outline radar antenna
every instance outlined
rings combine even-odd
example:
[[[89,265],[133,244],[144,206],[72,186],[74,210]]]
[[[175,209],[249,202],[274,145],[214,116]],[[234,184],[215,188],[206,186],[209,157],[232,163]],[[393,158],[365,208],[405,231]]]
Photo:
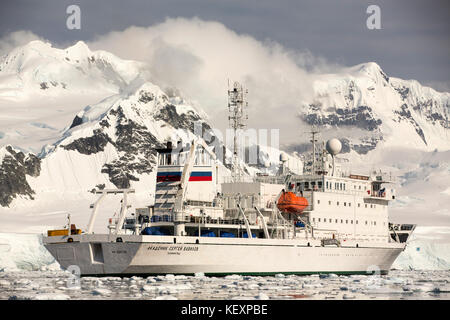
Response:
[[[233,155],[232,162],[232,177],[235,182],[241,180],[242,173],[242,169],[239,162],[238,151],[238,137],[239,131],[245,127],[244,120],[248,120],[248,116],[244,108],[248,106],[248,102],[245,101],[245,96],[248,92],[248,90],[244,90],[242,85],[238,82],[234,82],[233,86],[230,90],[230,84],[228,80],[228,106],[230,126],[234,131]]]

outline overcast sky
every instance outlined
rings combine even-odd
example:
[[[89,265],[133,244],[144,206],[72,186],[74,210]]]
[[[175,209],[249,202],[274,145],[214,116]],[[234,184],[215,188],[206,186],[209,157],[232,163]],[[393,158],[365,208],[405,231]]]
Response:
[[[274,41],[289,49],[303,51],[308,50],[315,56],[325,58],[328,62],[349,66],[370,61],[376,61],[388,75],[408,79],[416,79],[441,91],[450,89],[450,23],[448,17],[450,6],[450,1],[425,1],[407,0],[387,1],[317,0],[306,1],[294,0],[269,1],[261,0],[242,1],[186,0],[153,0],[147,1],[127,0],[68,1],[30,0],[2,0],[0,14],[0,38],[5,38],[11,32],[25,30],[61,46],[70,44],[78,40],[91,41],[112,31],[121,31],[131,26],[147,27],[163,22],[168,17],[198,18],[208,21],[217,21],[239,34],[247,34],[261,41]],[[66,26],[66,7],[75,3],[81,7],[81,30],[69,30]],[[381,10],[381,30],[369,30],[365,24],[369,15],[365,12],[370,4],[377,4]]]

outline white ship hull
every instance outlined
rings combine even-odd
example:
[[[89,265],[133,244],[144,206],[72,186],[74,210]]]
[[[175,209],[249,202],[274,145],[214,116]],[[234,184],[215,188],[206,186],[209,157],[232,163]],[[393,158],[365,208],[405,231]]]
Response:
[[[124,275],[179,274],[188,274],[203,273],[207,275],[243,274],[256,275],[268,275],[280,273],[291,274],[330,273],[343,274],[365,274],[371,272],[386,274],[397,257],[404,248],[404,244],[394,243],[382,243],[367,245],[348,243],[339,247],[335,246],[321,246],[319,240],[254,239],[201,238],[191,237],[121,235],[123,242],[116,242],[117,236],[101,235],[77,235],[72,237],[74,242],[67,242],[67,236],[57,237],[44,237],[44,243],[46,247],[65,270],[71,265],[80,267],[80,275]]]

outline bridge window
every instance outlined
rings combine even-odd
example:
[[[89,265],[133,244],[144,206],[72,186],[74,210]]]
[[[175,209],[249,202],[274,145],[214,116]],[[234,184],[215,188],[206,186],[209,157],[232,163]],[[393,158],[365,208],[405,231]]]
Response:
[[[343,223],[343,219],[341,219],[341,225]]]
[[[351,224],[353,224],[353,220],[351,220]]]
[[[318,222],[321,222],[321,218],[318,218]]]
[[[358,203],[358,207],[360,207],[360,203]]]
[[[351,207],[351,203],[349,201],[349,207]]]
[[[331,201],[328,201],[329,205],[331,205]]]
[[[321,189],[322,187],[322,181],[318,181],[318,188]]]
[[[348,220],[346,220],[346,224],[348,224]]]
[[[344,202],[344,206],[346,206],[346,202]]]
[[[339,201],[337,201],[337,206],[339,206]]]
[[[356,224],[358,224],[358,220],[356,220]]]
[[[320,204],[320,200],[317,200],[317,203]]]
[[[338,223],[338,219],[335,219],[335,223]]]

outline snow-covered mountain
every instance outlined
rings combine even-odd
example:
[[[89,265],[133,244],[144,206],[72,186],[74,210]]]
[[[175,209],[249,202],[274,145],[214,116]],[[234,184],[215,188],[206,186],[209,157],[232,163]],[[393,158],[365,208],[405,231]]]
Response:
[[[408,147],[419,150],[432,151],[436,149],[442,151],[450,149],[450,123],[448,118],[450,113],[450,93],[442,93],[421,85],[416,80],[404,80],[386,75],[378,64],[371,62],[343,69],[337,74],[319,74],[314,82],[315,99],[300,106],[299,115],[307,124],[319,126],[325,134],[330,131],[344,142],[344,152],[354,151],[359,154],[365,154],[381,145],[385,147]]]
[[[144,66],[141,62],[123,60],[105,51],[91,51],[84,42],[79,42],[73,46],[63,49],[53,48],[51,44],[38,41],[31,42],[15,49],[8,54],[0,58],[0,146],[11,144],[25,151],[31,151],[37,155],[45,144],[53,144],[70,125],[73,118],[84,106],[95,103],[107,97],[119,93],[131,83],[138,80],[143,71]]]
[[[36,98],[36,95],[55,96],[67,94],[66,92],[88,94],[98,91],[114,93],[119,91],[126,86],[139,75],[143,65],[139,62],[123,60],[105,51],[91,51],[84,42],[80,41],[73,46],[63,49],[52,48],[51,44],[36,40],[14,50],[2,58],[0,65],[0,97],[18,100],[29,98]]]

